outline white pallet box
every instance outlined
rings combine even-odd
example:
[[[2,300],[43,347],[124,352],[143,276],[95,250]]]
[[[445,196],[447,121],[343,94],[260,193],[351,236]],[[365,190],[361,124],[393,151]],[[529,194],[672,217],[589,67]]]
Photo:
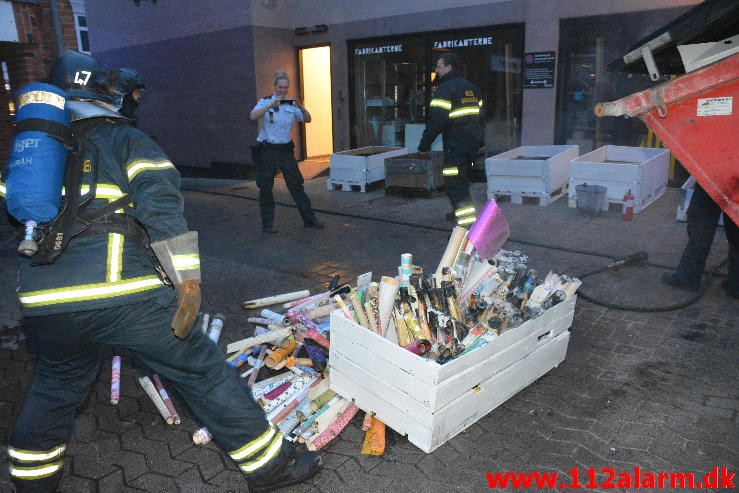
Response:
[[[384,158],[402,155],[409,153],[405,147],[369,146],[335,153],[330,155],[330,175],[327,185],[329,190],[339,189],[350,192],[352,186],[359,187],[363,193],[367,185],[384,179]]]
[[[634,203],[634,213],[639,213],[664,194],[668,178],[670,153],[668,149],[632,147],[607,145],[572,160],[569,167],[569,180],[568,203],[569,207],[577,207],[576,186],[584,183],[607,187],[606,199],[602,209],[607,211],[611,203],[622,204],[624,195],[630,189],[635,198]]]
[[[546,206],[563,196],[567,192],[568,176],[568,167],[571,160],[579,156],[579,147],[575,145],[553,145],[549,146],[522,146],[485,159],[488,198],[495,199],[499,196],[510,196],[512,203],[521,204],[523,197],[534,197],[539,198],[539,205]]]
[[[352,399],[363,411],[374,412],[379,419],[427,453],[432,451],[474,423],[564,360],[569,339],[568,329],[572,324],[576,297],[560,303],[540,316],[504,333],[491,342],[443,365],[420,357],[347,319],[337,310],[331,314],[331,345],[329,359],[332,389],[347,399]]]

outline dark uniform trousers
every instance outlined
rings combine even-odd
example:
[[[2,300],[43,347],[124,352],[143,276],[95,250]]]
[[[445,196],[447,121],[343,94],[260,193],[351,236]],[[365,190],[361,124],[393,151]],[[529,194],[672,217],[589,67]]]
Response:
[[[275,206],[273,195],[274,178],[278,170],[282,172],[288,189],[297,206],[304,223],[312,223],[316,218],[311,206],[311,202],[303,187],[304,180],[294,156],[294,146],[291,142],[286,144],[278,144],[260,143],[258,152],[257,185],[260,191],[259,195],[261,219],[263,228],[267,229],[273,227]]]
[[[453,209],[472,204],[470,193],[470,187],[469,174],[471,166],[480,148],[479,140],[465,135],[460,135],[461,131],[456,133],[453,144],[445,142],[452,139],[444,139],[444,164],[445,168],[457,167],[458,171],[458,176],[444,176],[444,190],[450,200]]]
[[[719,218],[721,214],[721,209],[704,189],[696,184],[687,213],[687,224],[688,242],[684,250],[676,272],[677,276],[687,284],[698,285],[713,242]],[[728,291],[734,294],[739,294],[739,232],[736,225],[728,216],[724,215],[725,234],[729,244],[729,260]]]
[[[29,343],[37,355],[34,379],[9,445],[17,450],[52,450],[69,441],[77,407],[82,405],[98,372],[102,345],[111,345],[128,349],[154,371],[169,382],[214,437],[217,443],[226,451],[235,450],[263,435],[269,426],[263,411],[255,401],[237,372],[226,363],[221,352],[196,325],[187,340],[176,339],[169,327],[177,303],[173,291],[163,291],[148,302],[103,309],[39,317],[27,317],[27,332]],[[54,492],[61,477],[61,467],[51,475],[30,481],[12,480],[19,491]],[[257,478],[269,473],[273,467],[263,467],[248,478]],[[32,468],[39,464],[18,462],[11,460],[11,467]],[[289,447],[283,446],[274,464],[279,463]],[[57,459],[61,465],[62,452]]]

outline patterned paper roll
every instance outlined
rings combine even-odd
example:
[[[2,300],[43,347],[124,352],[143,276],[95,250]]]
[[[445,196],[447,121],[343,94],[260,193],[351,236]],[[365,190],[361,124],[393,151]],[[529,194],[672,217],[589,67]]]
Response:
[[[257,336],[237,341],[228,345],[226,351],[228,354],[252,347],[288,337],[292,334],[292,330],[289,328],[285,328],[278,331],[273,331]]]
[[[372,416],[370,422],[371,422],[368,430],[366,430],[365,437],[360,454],[371,455],[380,455],[384,454],[386,442],[386,425],[376,417]]]
[[[284,321],[284,316],[265,308],[260,312],[261,316],[270,320],[271,320],[271,323],[280,324]]]
[[[441,279],[443,267],[447,267],[452,268],[468,234],[466,229],[459,226],[455,226],[452,232],[445,251],[435,273],[436,279]]]
[[[152,401],[162,417],[170,425],[174,423],[174,419],[173,417],[167,408],[162,398],[156,389],[150,378],[147,376],[143,376],[138,379],[141,386]]]
[[[267,325],[274,323],[271,319],[269,319],[261,317],[250,317],[246,319],[250,323]]]
[[[202,324],[201,329],[203,334],[207,334],[207,332],[209,325],[210,315],[206,313],[202,317]]]
[[[493,276],[498,270],[486,260],[474,264],[469,272],[467,279],[462,288],[461,301],[466,305],[469,298],[480,286],[485,280]]]
[[[359,324],[365,328],[369,328],[369,323],[364,309],[360,301],[356,290],[353,287],[349,295],[349,299],[354,309],[355,314]]]
[[[121,360],[121,356],[115,355],[112,360],[111,375],[111,404],[114,405],[118,404],[120,397],[120,382]]]
[[[356,320],[352,313],[349,311],[348,307],[341,297],[342,296],[338,294],[333,297],[339,307],[346,318],[353,321],[357,321]]]
[[[470,230],[469,235],[470,242],[474,245],[476,250],[480,257],[485,257],[492,258],[505,242],[510,234],[509,226],[499,206],[493,199],[489,199],[477,218]]]
[[[212,440],[213,437],[206,427],[202,427],[194,432],[192,436],[192,439],[195,445],[200,446],[205,444]]]
[[[387,333],[396,295],[400,287],[398,281],[392,277],[382,276],[379,288],[379,301],[380,323],[380,327],[383,336],[387,337]]]
[[[175,425],[180,424],[181,420],[174,406],[173,402],[168,394],[161,381],[157,374],[153,374],[152,377],[153,382],[164,403],[172,417]]]
[[[259,373],[257,369],[257,365],[254,365],[254,369],[255,369],[249,377],[248,384],[248,388],[252,388],[254,384]],[[257,360],[262,363],[267,354],[267,350],[266,346],[262,346],[259,354]]]
[[[409,345],[412,339],[410,333],[401,313],[395,308],[392,313],[392,318],[393,318],[397,335],[397,341],[398,345],[403,346]]]
[[[338,436],[359,411],[359,409],[356,405],[352,404],[323,431],[323,432],[307,441],[307,446],[309,450],[314,451],[320,450]]]
[[[400,287],[406,287],[408,286],[413,267],[412,266],[412,253],[405,253],[401,255],[400,276]]]
[[[328,316],[333,311],[339,306],[335,303],[329,303],[324,305],[318,306],[305,311],[305,313],[308,318],[317,319]]]

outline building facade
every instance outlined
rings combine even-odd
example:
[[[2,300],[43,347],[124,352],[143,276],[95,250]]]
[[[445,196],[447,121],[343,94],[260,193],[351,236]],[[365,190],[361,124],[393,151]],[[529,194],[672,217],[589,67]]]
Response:
[[[28,83],[45,79],[52,64],[58,53],[57,34],[65,49],[80,50],[77,22],[79,15],[84,16],[84,2],[80,0],[71,0],[76,3],[74,12],[69,0],[55,0],[53,10],[51,0],[0,0],[0,72],[2,76],[2,86],[0,92],[0,169],[4,168],[8,159],[13,132],[13,125],[15,114],[14,92]],[[55,31],[54,22],[55,15],[58,22]]]
[[[210,167],[220,163],[249,164],[249,146],[255,139],[259,128],[247,116],[258,98],[271,94],[272,73],[283,68],[290,74],[295,94],[302,95],[312,114],[313,74],[319,74],[320,86],[330,87],[330,99],[320,103],[327,115],[310,123],[331,133],[330,149],[315,147],[303,132],[294,136],[302,156],[373,145],[406,146],[415,152],[434,84],[432,73],[439,53],[454,50],[465,61],[465,76],[483,89],[486,146],[488,155],[522,145],[579,144],[583,153],[605,144],[638,145],[645,143],[647,129],[638,122],[614,119],[597,120],[591,110],[597,102],[616,99],[653,84],[646,76],[607,73],[604,66],[649,33],[683,13],[700,0],[447,0],[418,0],[414,2],[342,0],[184,0],[133,1],[99,0],[86,4],[93,54],[112,67],[129,66],[143,72],[150,90],[139,112],[142,128],[155,136],[179,166]],[[331,55],[322,62],[311,62],[311,49],[327,46]]]

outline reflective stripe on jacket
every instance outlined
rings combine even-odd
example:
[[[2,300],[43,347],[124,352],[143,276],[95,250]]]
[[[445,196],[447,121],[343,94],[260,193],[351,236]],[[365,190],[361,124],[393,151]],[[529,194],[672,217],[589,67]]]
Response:
[[[34,316],[64,313],[136,303],[151,297],[151,291],[165,287],[154,269],[149,251],[132,238],[116,233],[103,233],[73,238],[64,252],[53,265],[31,266],[32,258],[20,257],[18,296],[25,316]],[[130,215],[142,225],[152,242],[167,239],[187,232],[187,225],[183,215],[183,201],[179,191],[180,181],[179,173],[158,145],[137,129],[128,125],[111,122],[101,125],[92,131],[83,145],[81,164],[85,170],[80,191],[88,195],[93,184],[93,174],[98,173],[94,199],[86,210],[93,210],[126,194],[131,195],[130,205],[115,212]]]
[[[441,84],[433,94],[429,106],[429,111],[427,123],[418,147],[418,151],[428,151],[436,137],[443,132],[444,150],[446,156],[457,153],[465,155],[478,150],[483,144],[482,117],[482,99],[480,89],[460,76],[453,71],[448,73],[440,79]]]

